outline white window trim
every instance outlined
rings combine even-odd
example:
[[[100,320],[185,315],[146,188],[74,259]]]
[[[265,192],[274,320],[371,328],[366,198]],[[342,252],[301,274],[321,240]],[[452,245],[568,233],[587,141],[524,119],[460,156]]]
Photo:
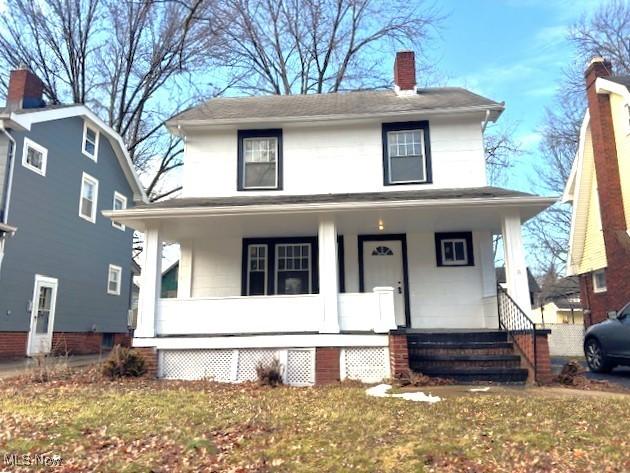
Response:
[[[247,246],[247,251],[248,255],[247,260],[247,282],[246,280],[247,288],[247,295],[250,296],[250,284],[251,262],[251,254],[250,249],[254,247],[258,248],[263,247],[265,248],[265,253],[264,276],[264,295],[268,295],[268,268],[269,252],[269,248],[267,244],[251,244]]]
[[[440,246],[443,266],[456,266],[467,265],[469,262],[467,251],[467,242],[465,238],[446,238],[440,240]],[[445,253],[445,243],[460,243],[460,241],[463,245],[464,251],[464,259],[462,260],[455,259],[452,261],[447,261]],[[453,256],[455,257],[455,253]]]
[[[84,219],[92,223],[96,222],[97,207],[98,201],[98,191],[99,183],[97,179],[83,171],[80,190],[79,201],[79,216]],[[88,217],[82,214],[82,205],[83,188],[85,181],[91,181],[95,186],[94,198],[92,210],[92,215]]]
[[[89,125],[87,121],[84,121],[83,136],[81,146],[82,153],[97,163],[98,149],[99,149],[100,133],[98,129],[93,126]],[[87,137],[87,132],[88,128],[95,133],[95,138],[94,155],[91,154],[85,150],[85,145]]]
[[[603,286],[603,287],[598,285],[596,275],[600,273],[604,273],[604,277],[606,276],[605,273],[605,269],[600,269],[592,272],[592,276],[593,292],[596,293],[602,293],[607,291],[607,285]]]
[[[274,284],[275,294],[278,294],[278,278],[280,271],[285,272],[289,270],[279,270],[279,255],[278,246],[284,246],[286,247],[291,246],[301,246],[305,245],[308,246],[308,269],[299,271],[306,271],[308,275],[308,292],[305,294],[312,294],[312,287],[313,283],[312,278],[312,259],[313,249],[311,243],[306,242],[302,243],[279,243],[275,244],[274,251],[275,255],[274,280]]]
[[[630,102],[626,102],[624,106],[624,109],[626,113],[625,121],[626,127],[626,135],[630,135]]]
[[[388,184],[392,185],[399,184],[426,183],[427,181],[427,170],[425,150],[424,139],[424,131],[421,127],[417,129],[403,130],[391,130],[386,133],[387,139],[386,147],[387,151],[388,167]],[[420,136],[420,141],[419,145],[420,154],[419,156],[424,175],[424,179],[420,180],[392,180],[392,165],[391,161],[392,157],[390,153],[390,134],[405,132],[411,132],[413,131],[418,131]],[[410,156],[402,157],[395,157],[400,159],[409,158],[415,158],[415,156]]]
[[[245,190],[270,189],[277,189],[279,180],[279,141],[277,137],[273,136],[269,137],[262,136],[258,137],[250,137],[242,139],[243,143],[242,170],[242,188]],[[270,161],[267,163],[275,163],[275,181],[274,185],[270,186],[247,186],[246,184],[247,176],[246,172],[247,164],[245,154],[245,143],[248,141],[254,141],[261,139],[272,139],[275,141],[276,159],[275,161]],[[256,162],[252,162],[255,164]]]
[[[34,172],[43,176],[46,176],[47,160],[47,155],[48,149],[42,146],[30,139],[25,137],[24,140],[23,146],[22,165],[28,169]],[[42,155],[42,170],[36,167],[27,162],[27,153],[29,147],[41,153]]]
[[[114,193],[112,210],[113,208],[115,211],[115,204],[117,200],[121,200],[123,202],[123,206],[122,209],[126,209],[127,207],[127,197],[120,193],[116,191]],[[114,221],[112,221],[112,226],[122,231],[125,231],[126,227],[124,224],[121,224]]]
[[[107,293],[110,295],[121,295],[122,277],[122,268],[119,266],[110,264],[108,268],[107,279]],[[116,291],[110,291],[110,282],[113,282],[110,278],[112,270],[118,273],[118,283]]]

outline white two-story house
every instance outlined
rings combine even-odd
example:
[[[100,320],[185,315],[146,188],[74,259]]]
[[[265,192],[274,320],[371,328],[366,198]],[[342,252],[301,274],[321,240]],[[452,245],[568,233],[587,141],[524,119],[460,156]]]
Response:
[[[290,384],[310,384],[349,377],[367,380],[387,377],[390,373],[390,335],[416,329],[498,329],[497,298],[492,241],[493,233],[503,235],[508,290],[512,299],[526,311],[531,309],[520,225],[550,205],[553,199],[487,186],[482,131],[503,112],[503,105],[460,88],[416,88],[413,52],[397,54],[394,89],[314,95],[215,98],[175,116],[165,123],[170,131],[185,140],[182,198],[105,213],[113,220],[145,233],[145,260],[134,345],[157,351],[157,375],[173,378],[211,377],[225,382],[252,379],[257,361],[279,356]],[[164,241],[181,244],[177,298],[160,299],[161,248]]]

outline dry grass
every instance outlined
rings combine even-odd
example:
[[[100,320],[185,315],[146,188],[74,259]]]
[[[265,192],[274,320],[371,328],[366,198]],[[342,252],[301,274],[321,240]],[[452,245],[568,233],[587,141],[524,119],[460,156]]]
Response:
[[[630,471],[630,396],[600,397],[545,396],[540,388],[524,396],[522,391],[501,390],[497,393],[445,395],[450,387],[437,387],[447,399],[434,405],[391,399],[367,398],[362,387],[345,385],[325,388],[263,388],[254,384],[234,385],[137,380],[105,381],[90,373],[45,384],[5,382],[0,385],[0,453],[56,453],[63,458],[62,466],[53,471],[135,472],[268,471],[291,472],[414,472],[453,471],[484,472],[597,472]],[[20,471],[35,471],[31,466]]]

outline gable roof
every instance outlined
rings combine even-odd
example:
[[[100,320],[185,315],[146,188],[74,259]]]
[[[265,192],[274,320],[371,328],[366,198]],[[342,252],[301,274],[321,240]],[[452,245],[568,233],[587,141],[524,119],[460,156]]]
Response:
[[[610,76],[606,79],[608,80],[615,83],[625,86],[629,91],[630,89],[630,75],[621,75],[619,76]]]
[[[8,127],[26,130],[30,130],[33,124],[72,117],[83,117],[87,119],[109,138],[120,165],[134,194],[134,201],[143,202],[148,202],[147,196],[134,168],[126,146],[120,135],[104,122],[86,106],[81,104],[61,105],[49,105],[38,108],[11,110],[6,107],[0,109],[0,120],[7,122]]]
[[[420,113],[475,110],[492,112],[491,119],[495,120],[504,108],[504,104],[493,101],[462,88],[451,87],[418,89],[416,94],[400,95],[391,90],[378,90],[299,95],[275,95],[240,97],[224,97],[214,98],[180,113],[165,122],[169,128],[173,129],[180,125],[200,123],[235,123],[262,120],[266,122],[284,120],[313,120],[329,118],[353,118]]]

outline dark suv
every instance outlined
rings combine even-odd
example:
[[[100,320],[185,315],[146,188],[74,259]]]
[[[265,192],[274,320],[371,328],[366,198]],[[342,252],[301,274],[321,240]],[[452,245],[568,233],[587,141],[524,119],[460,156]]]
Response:
[[[630,365],[630,301],[620,311],[609,313],[609,319],[589,327],[585,334],[584,350],[587,363],[591,371],[596,372],[608,372],[618,365]]]

